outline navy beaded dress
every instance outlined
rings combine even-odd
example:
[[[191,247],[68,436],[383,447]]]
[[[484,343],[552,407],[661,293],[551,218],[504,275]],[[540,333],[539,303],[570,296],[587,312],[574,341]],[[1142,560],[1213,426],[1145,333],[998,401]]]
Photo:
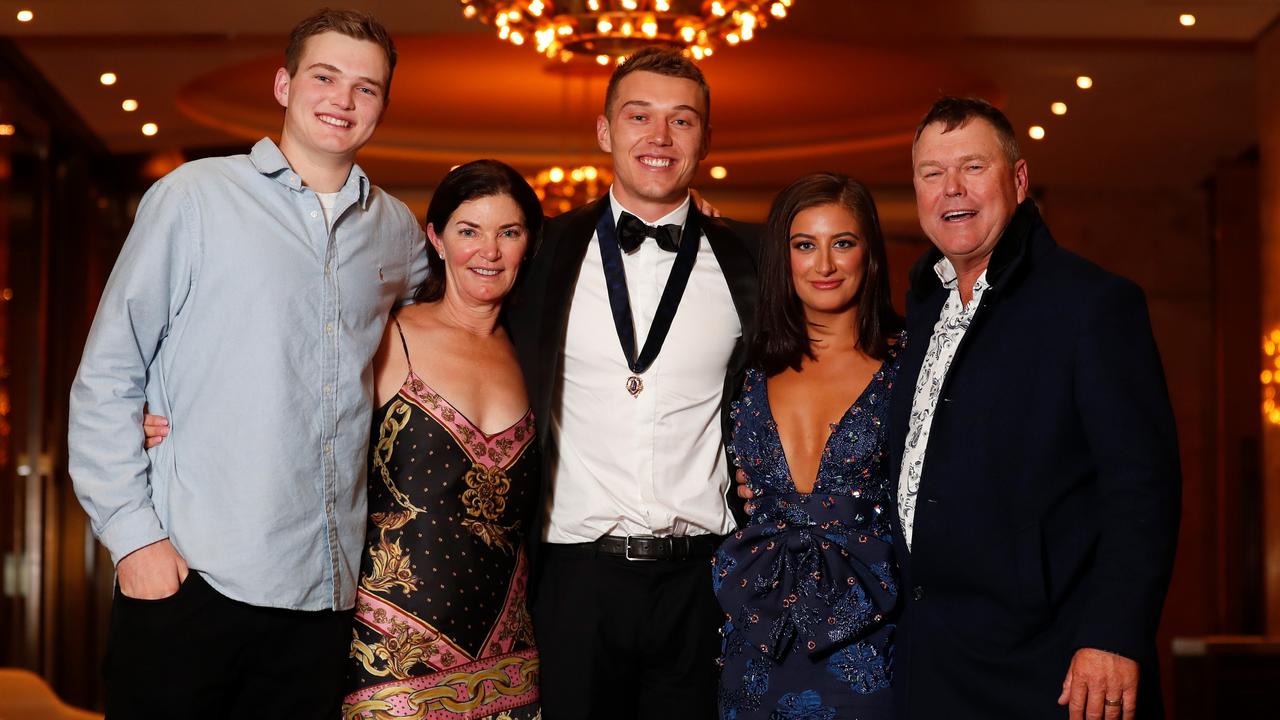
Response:
[[[742,396],[733,409],[734,431],[730,451],[749,477],[757,505],[748,525],[727,538],[714,557],[713,585],[726,617],[718,704],[721,720],[886,720],[892,716],[891,692],[893,625],[887,622],[897,598],[896,570],[890,524],[893,484],[888,474],[885,434],[889,396],[898,368],[899,342],[832,432],[825,447],[812,493],[799,493],[792,479],[769,403],[765,373],[749,369]]]

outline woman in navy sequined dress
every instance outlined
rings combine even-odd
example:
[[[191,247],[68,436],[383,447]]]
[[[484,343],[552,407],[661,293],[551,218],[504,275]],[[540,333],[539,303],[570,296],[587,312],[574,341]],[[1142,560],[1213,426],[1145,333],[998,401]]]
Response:
[[[864,186],[841,175],[822,173],[798,179],[774,200],[760,252],[760,324],[752,349],[754,360],[733,413],[734,429],[730,450],[755,496],[750,524],[728,538],[714,557],[713,584],[726,616],[719,701],[721,720],[883,720],[891,717],[892,625],[889,621],[898,594],[889,515],[893,510],[884,438],[888,397],[896,377],[901,323],[891,306],[884,245],[873,200]]]

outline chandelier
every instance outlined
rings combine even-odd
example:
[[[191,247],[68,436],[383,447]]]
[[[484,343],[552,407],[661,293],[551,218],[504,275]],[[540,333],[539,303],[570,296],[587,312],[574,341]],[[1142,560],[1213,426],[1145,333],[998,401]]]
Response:
[[[723,45],[733,46],[749,41],[772,19],[784,19],[795,0],[461,0],[463,15],[496,27],[499,38],[518,46],[530,44],[547,57],[567,63],[576,59],[605,65],[619,63],[638,48],[651,45],[675,47],[698,60],[712,55],[716,47]]]
[[[539,199],[546,215],[556,215],[566,212],[572,208],[602,197],[613,181],[612,171],[607,168],[590,165],[585,165],[569,169],[556,166],[541,170],[533,177],[528,179]]]

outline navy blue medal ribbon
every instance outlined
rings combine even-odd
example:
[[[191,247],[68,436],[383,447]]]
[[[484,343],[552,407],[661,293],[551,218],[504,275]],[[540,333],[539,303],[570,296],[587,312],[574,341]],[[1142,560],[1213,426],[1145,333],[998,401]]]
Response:
[[[627,364],[633,374],[627,379],[626,388],[633,397],[637,397],[643,389],[643,383],[639,376],[647,370],[658,355],[667,336],[682,298],[694,265],[701,238],[697,209],[690,206],[672,268],[658,305],[647,337],[637,357],[634,319],[630,304],[621,252],[610,200],[602,204],[602,211],[596,229],[614,324]]]

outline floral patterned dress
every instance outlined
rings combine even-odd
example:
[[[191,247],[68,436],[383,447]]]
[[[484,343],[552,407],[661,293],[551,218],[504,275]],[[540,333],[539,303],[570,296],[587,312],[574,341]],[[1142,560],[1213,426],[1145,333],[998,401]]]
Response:
[[[498,434],[486,435],[411,371],[398,394],[375,412],[370,457],[368,505],[370,518],[357,600],[343,719],[526,720],[540,717],[537,682],[539,662],[526,603],[527,568],[524,538],[538,499],[538,456],[532,412]]]
[[[775,720],[874,720],[891,718],[892,635],[895,627],[886,621],[896,602],[897,591],[889,513],[894,512],[884,439],[889,396],[897,371],[901,340],[831,433],[823,453],[812,493],[798,493],[785,458],[768,399],[766,376],[758,370],[748,371],[742,396],[733,409],[734,433],[730,450],[749,477],[757,505],[748,525],[726,539],[714,558],[713,586],[726,615],[719,700],[721,720],[764,718]]]

